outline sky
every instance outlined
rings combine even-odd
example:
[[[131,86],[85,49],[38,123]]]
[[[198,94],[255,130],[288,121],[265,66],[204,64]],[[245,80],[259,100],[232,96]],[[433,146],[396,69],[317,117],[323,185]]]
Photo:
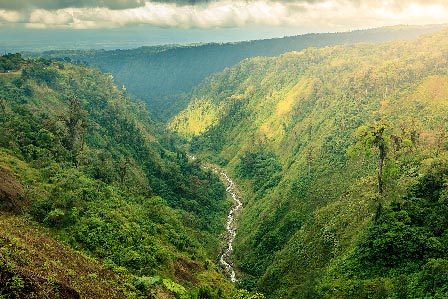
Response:
[[[276,37],[314,32],[337,32],[401,24],[414,25],[448,23],[448,0],[154,0],[150,1],[144,0],[0,0],[0,49],[12,49],[16,47],[30,49],[41,47],[48,48],[63,48],[75,46],[79,48],[115,48],[119,47],[128,48],[143,45],[178,43],[211,42],[223,42]]]

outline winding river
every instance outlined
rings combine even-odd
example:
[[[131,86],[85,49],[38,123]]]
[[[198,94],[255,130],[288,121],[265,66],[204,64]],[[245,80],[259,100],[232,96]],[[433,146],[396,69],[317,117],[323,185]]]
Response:
[[[219,173],[223,179],[227,182],[226,192],[231,196],[233,203],[227,217],[226,230],[226,234],[225,238],[226,242],[226,245],[223,252],[220,257],[220,264],[222,265],[229,276],[232,282],[237,282],[236,273],[233,264],[231,260],[231,255],[233,251],[233,243],[235,239],[236,235],[236,228],[235,219],[237,213],[243,206],[241,199],[237,193],[236,188],[234,183],[228,176],[225,172],[219,171]],[[218,172],[218,170],[214,171]]]
[[[240,197],[237,192],[236,187],[232,179],[228,177],[226,173],[213,166],[214,173],[218,173],[227,186],[226,191],[231,197],[233,202],[230,210],[227,217],[225,237],[224,237],[226,242],[221,255],[219,259],[220,263],[223,267],[230,278],[231,282],[235,282],[237,281],[235,269],[231,260],[231,256],[233,251],[233,243],[235,239],[236,235],[236,214],[242,209],[243,205]],[[187,154],[188,157],[193,160],[196,160],[196,156]],[[209,165],[202,165],[206,168],[213,168]]]

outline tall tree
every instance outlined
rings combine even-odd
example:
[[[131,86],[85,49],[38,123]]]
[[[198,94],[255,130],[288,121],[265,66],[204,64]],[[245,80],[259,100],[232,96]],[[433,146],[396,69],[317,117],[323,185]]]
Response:
[[[68,135],[66,139],[66,148],[71,151],[76,158],[77,151],[76,144],[79,139],[81,150],[83,146],[84,140],[84,132],[88,126],[87,113],[83,108],[81,103],[78,99],[74,98],[69,100],[69,105],[67,113],[63,118],[68,130]]]
[[[390,137],[387,132],[391,127],[385,119],[380,119],[370,124],[362,126],[357,129],[356,133],[357,143],[349,150],[352,151],[370,153],[374,148],[378,154],[377,177],[377,190],[379,194],[383,194],[383,166],[389,149]]]

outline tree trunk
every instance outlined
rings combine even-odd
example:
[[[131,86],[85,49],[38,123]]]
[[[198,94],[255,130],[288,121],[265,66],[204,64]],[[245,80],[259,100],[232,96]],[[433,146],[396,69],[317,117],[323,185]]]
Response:
[[[386,155],[386,149],[384,145],[380,145],[379,147],[379,151],[378,170],[378,193],[381,194],[383,193],[383,183],[382,178],[383,166]]]

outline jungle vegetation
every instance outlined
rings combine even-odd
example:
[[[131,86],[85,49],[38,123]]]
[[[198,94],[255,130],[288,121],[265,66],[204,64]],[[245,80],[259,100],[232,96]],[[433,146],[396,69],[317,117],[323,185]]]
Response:
[[[207,79],[195,89],[189,105],[170,122],[169,127],[185,138],[193,152],[226,168],[237,180],[245,194],[245,208],[240,216],[235,248],[236,262],[243,273],[240,287],[261,291],[269,298],[445,298],[448,294],[447,192],[448,158],[447,126],[448,104],[448,31],[444,31],[408,41],[396,41],[379,44],[361,44],[309,49],[287,53],[277,57],[262,57],[246,60]]]
[[[428,25],[426,26],[396,26],[365,30],[360,30],[349,32],[310,34],[271,39],[219,44],[215,43],[187,45],[171,45],[148,47],[127,50],[95,51],[50,51],[43,53],[43,57],[56,58],[80,64],[87,64],[113,74],[119,86],[125,86],[128,91],[146,102],[150,111],[156,119],[166,121],[185,108],[188,104],[190,91],[207,77],[234,65],[247,58],[259,56],[276,56],[291,51],[298,51],[311,47],[324,47],[328,46],[364,42],[378,43],[396,39],[405,39],[414,38],[418,35],[441,30],[446,25]]]
[[[145,298],[159,296],[182,298],[228,298],[239,295],[215,264],[220,246],[220,234],[224,229],[225,217],[229,204],[225,199],[225,187],[210,170],[204,170],[198,162],[189,161],[185,153],[176,148],[174,140],[161,126],[152,120],[144,104],[130,99],[114,82],[110,74],[103,74],[98,70],[45,59],[25,60],[18,54],[1,56],[0,61],[13,71],[0,74],[0,297],[5,298]]]
[[[408,40],[328,46],[322,35],[307,35],[327,47],[299,49],[279,56],[229,60],[227,65],[214,68],[221,60],[214,50],[258,44],[254,42],[226,45],[166,46],[125,51],[89,53],[93,57],[116,55],[117,66],[123,56],[150,59],[178,52],[177,61],[186,61],[179,53],[208,57],[208,72],[174,88],[171,95],[194,88],[177,106],[178,112],[166,125],[153,120],[167,118],[162,114],[152,116],[145,104],[130,96],[138,89],[120,81],[125,69],[106,74],[73,58],[76,52],[59,59],[24,59],[18,54],[0,55],[0,275],[0,298],[191,298],[209,299],[312,298],[446,298],[448,294],[448,142],[447,138],[448,98],[448,34],[446,30]],[[231,284],[216,263],[229,204],[223,184],[210,168],[202,167],[214,163],[231,175],[244,199],[244,208],[238,216],[238,226],[233,258],[240,278],[236,285]],[[195,69],[187,65],[176,64],[177,83],[182,82],[184,68]],[[169,59],[157,61],[170,73]],[[164,94],[154,97],[163,102]]]

